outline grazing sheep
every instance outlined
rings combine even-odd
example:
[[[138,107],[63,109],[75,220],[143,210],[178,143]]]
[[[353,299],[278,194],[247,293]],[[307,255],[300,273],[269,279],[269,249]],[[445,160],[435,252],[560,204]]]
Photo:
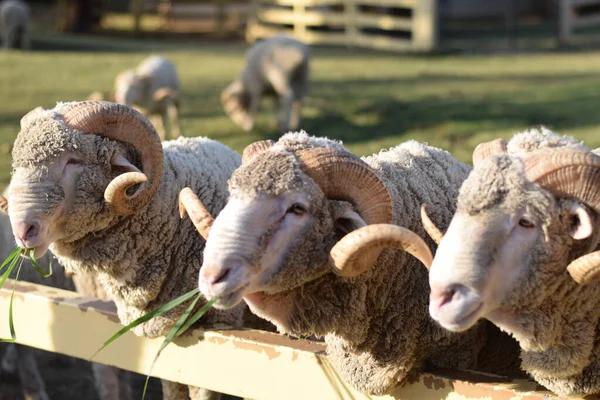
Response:
[[[600,157],[591,152],[581,143],[542,128],[515,135],[508,144],[501,140],[479,145],[473,156],[475,168],[460,190],[456,213],[440,244],[430,272],[431,295],[430,315],[447,329],[458,332],[469,328],[481,318],[489,320],[518,340],[521,348],[522,368],[540,383],[561,396],[600,394],[600,284],[589,284],[598,279],[598,253],[593,253],[600,241],[600,229],[594,229],[599,222],[600,200]]]
[[[270,96],[274,98],[275,112],[277,127],[281,133],[297,129],[300,120],[302,101],[308,90],[310,50],[308,46],[293,38],[282,36],[275,36],[253,45],[246,54],[246,63],[239,77],[224,90],[221,96],[221,101],[225,110],[234,122],[247,131],[252,130],[259,105],[262,96]]]
[[[240,156],[220,143],[204,138],[183,138],[162,143],[151,124],[139,113],[125,106],[114,103],[87,101],[71,103],[60,103],[52,110],[37,108],[21,119],[21,128],[13,148],[13,173],[8,193],[8,207],[14,235],[19,247],[34,248],[38,258],[49,248],[68,271],[83,275],[95,275],[116,305],[122,323],[126,324],[196,287],[197,275],[201,265],[204,242],[189,221],[182,221],[177,214],[177,196],[182,187],[191,187],[202,199],[212,212],[218,213],[228,199],[227,179],[240,163]],[[154,337],[167,334],[187,306],[182,305],[137,327],[134,332],[139,335]],[[228,311],[209,310],[200,322],[205,327],[240,327],[244,308],[238,307]]]
[[[0,3],[0,38],[5,49],[16,48],[29,49],[30,43],[28,34],[30,15],[30,10],[25,2],[18,0],[5,0]]]
[[[180,84],[176,69],[172,62],[162,56],[150,56],[141,62],[135,70],[128,70],[121,73],[115,78],[114,101],[137,109],[149,118],[153,118],[153,123],[157,127],[162,140],[174,139],[182,135],[179,120],[180,92]],[[94,92],[95,99],[101,100],[99,92]]]
[[[214,222],[187,189],[180,196],[181,206],[188,210],[201,234],[208,236],[199,282],[202,293],[208,298],[218,298],[215,307],[222,308],[245,301],[254,313],[274,323],[281,332],[299,336],[311,335],[324,336],[331,362],[344,380],[360,391],[372,394],[383,394],[391,390],[411,373],[422,368],[426,362],[445,368],[475,368],[482,349],[486,346],[485,324],[480,325],[463,335],[451,334],[432,322],[427,313],[428,288],[427,271],[420,263],[429,264],[433,242],[425,243],[418,235],[425,236],[418,215],[419,205],[426,201],[433,203],[434,220],[443,227],[449,223],[460,185],[470,169],[441,150],[411,141],[363,160],[346,151],[341,143],[300,133],[285,134],[277,143],[258,142],[244,150],[242,166],[234,172],[229,182],[230,200]],[[496,331],[498,339],[509,343],[506,353],[513,364],[519,351],[510,352],[510,338]],[[507,365],[498,359],[495,372]],[[391,248],[403,248],[415,257]]]

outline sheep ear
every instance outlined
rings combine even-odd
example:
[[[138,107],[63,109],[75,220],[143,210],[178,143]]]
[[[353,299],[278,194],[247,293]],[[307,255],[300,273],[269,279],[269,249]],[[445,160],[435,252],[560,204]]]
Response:
[[[571,237],[577,240],[582,240],[588,238],[593,232],[593,221],[588,208],[578,203],[576,203],[570,208],[569,212],[571,216],[573,221],[572,226],[570,232]]]
[[[111,166],[114,174],[119,175],[128,172],[142,172],[121,154],[115,154],[111,160]]]
[[[341,215],[337,217],[335,222],[336,230],[343,234],[347,234],[353,231],[362,227],[366,226],[367,224],[364,220],[359,214],[354,211],[350,210],[345,210]]]

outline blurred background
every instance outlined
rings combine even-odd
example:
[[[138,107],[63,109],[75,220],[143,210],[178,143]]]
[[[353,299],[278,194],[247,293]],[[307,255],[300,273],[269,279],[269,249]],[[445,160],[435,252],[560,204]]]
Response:
[[[92,92],[111,93],[118,73],[133,68],[153,53],[168,58],[175,66],[181,82],[179,119],[184,136],[207,136],[240,151],[252,141],[277,138],[280,134],[272,120],[271,104],[262,104],[254,127],[246,133],[227,116],[220,101],[221,92],[241,73],[246,51],[253,42],[283,32],[311,45],[310,84],[299,127],[310,134],[342,140],[353,153],[365,156],[413,138],[447,150],[462,161],[470,162],[473,148],[480,142],[499,137],[508,139],[516,132],[542,126],[584,141],[592,149],[600,146],[600,0],[130,0],[30,0],[30,48],[0,51],[0,190],[8,184],[10,177],[10,153],[21,117],[36,107],[53,108],[57,101],[86,100]],[[52,399],[96,399],[87,363],[42,359],[41,366]],[[0,399],[19,399],[19,390],[10,391],[11,378],[4,375],[0,381]],[[160,388],[155,380],[148,398],[159,398]],[[143,383],[142,376],[134,382],[138,391]]]

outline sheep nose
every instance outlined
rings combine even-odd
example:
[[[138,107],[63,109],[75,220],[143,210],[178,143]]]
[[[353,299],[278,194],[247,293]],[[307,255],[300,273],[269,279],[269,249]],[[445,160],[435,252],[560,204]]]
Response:
[[[440,307],[449,302],[454,298],[457,293],[461,292],[461,287],[465,286],[458,284],[452,284],[452,285],[440,287],[441,286],[433,285],[431,288],[430,296],[431,302],[436,303]]]
[[[211,286],[219,283],[225,281],[230,272],[230,268],[224,267],[226,268],[204,267],[202,270],[202,277],[209,286]]]
[[[20,246],[27,248],[31,248],[35,247],[37,238],[40,231],[40,225],[38,221],[22,221],[14,224],[13,229],[14,236]]]

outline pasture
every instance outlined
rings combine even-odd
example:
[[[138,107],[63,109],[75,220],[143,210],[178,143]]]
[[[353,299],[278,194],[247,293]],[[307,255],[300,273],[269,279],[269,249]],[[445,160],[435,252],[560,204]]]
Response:
[[[470,161],[471,151],[479,142],[497,137],[507,138],[517,131],[542,125],[585,141],[591,148],[600,147],[598,128],[600,121],[600,51],[581,53],[506,54],[414,56],[341,49],[315,48],[311,68],[311,92],[304,106],[301,127],[311,134],[340,139],[356,154],[366,155],[411,139],[422,141],[444,148],[463,161]],[[134,66],[149,54],[159,53],[171,59],[177,66],[183,86],[182,127],[185,136],[208,136],[240,151],[252,141],[277,137],[268,100],[263,103],[257,124],[252,132],[244,133],[228,119],[219,102],[219,93],[241,70],[246,45],[238,43],[185,44],[142,42],[124,40],[76,38],[63,43],[44,36],[38,39],[38,50],[31,52],[7,52],[0,57],[0,187],[9,182],[10,164],[9,146],[18,132],[20,117],[37,106],[52,108],[57,101],[83,100],[94,90],[111,90],[116,73]]]

